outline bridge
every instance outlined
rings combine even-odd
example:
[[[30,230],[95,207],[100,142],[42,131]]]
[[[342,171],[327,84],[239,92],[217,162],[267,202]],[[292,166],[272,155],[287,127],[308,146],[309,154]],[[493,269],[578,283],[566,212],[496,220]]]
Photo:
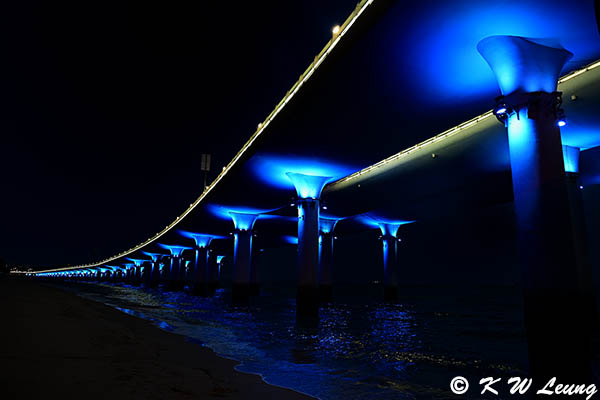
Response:
[[[383,0],[362,0],[341,27],[336,27],[328,43],[231,161],[188,208],[169,225],[135,247],[88,264],[36,271],[31,275],[46,278],[124,281],[178,291],[188,286],[198,295],[210,295],[218,285],[220,266],[229,256],[233,263],[232,295],[235,302],[259,294],[259,256],[281,246],[297,246],[297,314],[301,317],[318,315],[319,304],[332,298],[335,238],[363,231],[378,232],[385,300],[394,300],[404,263],[400,240],[404,230],[416,225],[442,223],[449,217],[475,215],[486,210],[497,210],[501,218],[515,219],[515,232],[508,240],[518,246],[532,376],[564,376],[580,380],[591,375],[591,334],[597,316],[592,270],[599,265],[600,255],[590,244],[598,238],[597,206],[600,194],[600,44],[596,1],[583,1],[575,7],[572,2],[528,0],[487,3],[471,0],[454,1],[451,7],[428,0],[412,4]],[[421,246],[434,249],[435,242]]]

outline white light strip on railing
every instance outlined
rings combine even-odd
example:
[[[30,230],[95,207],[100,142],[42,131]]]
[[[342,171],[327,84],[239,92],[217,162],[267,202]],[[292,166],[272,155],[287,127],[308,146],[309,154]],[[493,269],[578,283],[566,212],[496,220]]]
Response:
[[[299,90],[308,80],[322,63],[365,10],[375,0],[362,0],[355,9],[342,26],[339,33],[334,35],[299,79],[288,92],[262,124],[259,124],[257,130],[243,146],[241,149],[208,187],[203,192],[197,200],[181,215],[177,217],[175,221],[151,238],[136,246],[100,262],[71,267],[38,271],[35,273],[41,273],[72,270],[73,269],[93,267],[105,264],[128,255],[150,244],[165,234],[190,213],[210,192],[237,162],[273,120],[283,109],[287,104]]]
[[[467,128],[473,126],[482,121],[494,115],[491,110],[468,121],[462,123],[433,137],[404,150],[361,170],[335,181],[328,185],[330,187],[349,181],[399,159],[408,155],[421,148],[446,139]],[[559,79],[558,83],[561,84],[577,76],[596,68],[600,66],[600,60],[580,69],[572,72]]]

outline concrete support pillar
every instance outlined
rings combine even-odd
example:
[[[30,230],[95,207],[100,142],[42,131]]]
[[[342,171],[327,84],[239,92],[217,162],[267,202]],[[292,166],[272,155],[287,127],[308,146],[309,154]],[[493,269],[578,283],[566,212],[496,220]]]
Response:
[[[151,278],[152,265],[151,261],[143,261],[141,266],[142,268],[141,280],[144,285],[147,286],[149,285]]]
[[[161,261],[159,265],[160,277],[160,281],[166,284],[168,280],[169,273],[171,260],[171,256],[166,256],[161,259]]]
[[[554,376],[558,382],[591,383],[590,323],[595,319],[593,293],[582,290],[581,283],[585,274],[585,264],[578,254],[584,235],[575,232],[578,228],[572,217],[568,185],[566,180],[558,119],[561,93],[555,92],[559,74],[564,64],[572,55],[564,49],[551,48],[519,37],[493,36],[480,41],[478,49],[494,72],[504,97],[499,100],[504,103],[495,112],[507,124],[514,196],[524,293],[524,309],[530,361],[530,373],[536,386],[542,385]]]
[[[582,193],[582,185],[580,175],[579,164],[580,148],[563,145],[563,157],[566,176],[566,182],[570,207],[573,230],[576,257],[579,270],[579,284],[583,292],[595,299],[594,292],[593,277],[592,277],[588,245]]]
[[[190,247],[175,245],[170,245],[158,244],[163,248],[169,250],[171,253],[170,265],[167,272],[167,283],[166,290],[183,290],[185,286],[185,279],[184,272],[185,262],[182,257],[183,250],[191,250]]]
[[[219,267],[218,263],[217,258],[218,257],[214,251],[209,252],[208,261],[209,279],[208,277],[208,286],[210,293],[214,293],[219,285]]]
[[[216,288],[212,279],[210,267],[211,260],[209,259],[210,255],[209,247],[213,239],[223,238],[216,235],[181,231],[182,235],[192,239],[195,241],[195,255],[193,265],[192,281],[194,294],[202,296],[210,295]]]
[[[260,293],[260,282],[259,275],[260,265],[262,250],[254,246],[252,251],[250,273],[250,295],[254,296],[258,296]]]
[[[298,197],[298,246],[297,250],[298,280],[296,311],[297,317],[304,318],[318,317],[319,303],[318,281],[319,275],[319,228],[320,198],[322,190],[326,183],[330,181],[331,177],[309,175],[290,172],[286,174],[295,187]]]
[[[250,268],[252,248],[252,232],[247,230],[240,230],[236,229],[234,236],[234,261],[233,280],[232,293],[235,298],[243,298],[249,296],[250,274]]]
[[[195,276],[195,274],[194,270],[195,266],[192,264],[192,260],[189,260],[185,258],[183,258],[182,264],[182,268],[181,279],[186,283],[187,283],[191,284]],[[195,258],[194,256],[194,260],[195,262]]]
[[[308,198],[306,199],[298,199],[298,251],[297,256],[298,270],[297,311],[297,316],[317,316],[319,305],[318,285],[319,265],[319,222],[320,200]]]
[[[384,285],[384,299],[387,301],[392,301],[397,299],[398,291],[397,266],[397,237],[387,234],[382,236],[383,257]]]
[[[151,257],[151,262],[149,261],[145,262],[150,265],[148,265],[148,272],[144,281],[147,287],[157,287],[162,280],[161,271],[161,260],[164,256],[158,253],[152,253],[144,252],[144,254]]]
[[[193,277],[194,275],[193,282],[194,280],[193,290],[194,294],[204,296],[208,295],[208,251],[206,247],[196,247],[195,251],[195,255]]]
[[[142,264],[140,263],[134,267],[134,271],[133,280],[132,284],[137,286],[141,284],[142,280]]]
[[[250,271],[252,255],[252,231],[254,224],[258,218],[259,214],[250,214],[231,212],[229,213],[235,225],[234,240],[234,264],[233,273],[232,294],[233,300],[243,300],[247,299],[250,293]]]
[[[398,240],[397,236],[400,225],[400,223],[382,223],[384,222],[378,224],[382,233],[381,242],[382,240],[383,258],[383,272],[384,294],[384,301],[393,301],[397,300],[398,292],[398,259],[397,248]]]
[[[321,302],[331,302],[333,298],[333,256],[334,236],[333,231],[337,222],[335,219],[321,218],[320,223],[319,252],[319,289]]]
[[[113,270],[113,281],[116,282],[121,282],[123,281],[125,276],[124,271],[122,268],[117,268]]]
[[[125,268],[124,273],[123,279],[124,283],[125,283],[129,284],[130,280],[130,274],[131,276],[130,270],[129,268]]]
[[[184,282],[181,278],[181,274],[182,258],[180,254],[176,255],[171,255],[170,263],[167,286],[168,284],[168,289],[173,290],[182,290],[184,286]]]

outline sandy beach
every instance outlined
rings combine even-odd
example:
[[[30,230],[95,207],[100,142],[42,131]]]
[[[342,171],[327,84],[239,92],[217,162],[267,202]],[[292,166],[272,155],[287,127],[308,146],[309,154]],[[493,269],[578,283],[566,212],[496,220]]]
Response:
[[[58,398],[65,399],[172,399],[215,398],[242,399],[306,399],[311,398],[294,391],[266,384],[259,376],[234,371],[237,362],[219,357],[210,349],[187,341],[184,337],[161,330],[149,322],[126,314],[102,304],[87,300],[40,282],[11,279],[0,279],[0,302],[3,318],[0,334],[0,394],[3,399]]]

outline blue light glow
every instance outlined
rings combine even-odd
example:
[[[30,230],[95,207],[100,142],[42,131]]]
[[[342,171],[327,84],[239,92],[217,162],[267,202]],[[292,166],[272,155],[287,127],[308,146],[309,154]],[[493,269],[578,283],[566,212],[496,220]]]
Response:
[[[143,254],[148,256],[151,257],[152,261],[156,262],[158,259],[165,256],[164,254],[156,253],[152,253],[144,251],[142,251]]]
[[[392,220],[375,216],[365,214],[363,215],[357,216],[357,219],[364,224],[370,227],[380,229],[384,235],[388,232],[394,232],[391,236],[395,236],[399,226],[416,222],[417,221],[397,220]],[[385,228],[381,228],[383,224]]]
[[[255,222],[259,216],[258,214],[250,214],[234,212],[229,211],[229,214],[232,219],[234,223],[235,228],[241,230],[251,230],[253,227]]]
[[[270,209],[258,209],[250,207],[238,206],[232,206],[230,207],[211,204],[206,207],[211,213],[219,218],[226,220],[231,220],[232,218],[230,213],[259,215],[259,219],[275,218],[279,218],[274,215],[265,215],[265,213],[271,212],[276,210]]]
[[[135,266],[141,266],[143,262],[148,261],[143,259],[138,259],[128,258],[126,259],[133,262]]]
[[[594,118],[587,121],[583,121],[579,120],[575,123],[571,121],[565,126],[561,128],[561,138],[562,144],[580,148],[582,151],[594,147],[600,146],[600,131],[598,128],[598,118]]]
[[[302,199],[308,199],[306,198],[316,199],[320,198],[321,192],[324,186],[334,179],[332,177],[324,176],[319,176],[288,172],[286,174],[296,189],[298,197]]]
[[[385,236],[389,235],[395,237],[397,236],[397,234],[399,227],[403,224],[399,223],[392,224],[388,223],[380,223],[378,224],[383,236]]]
[[[563,145],[562,147],[565,172],[575,173],[579,173],[579,161],[580,149],[576,147],[569,146]]]
[[[455,103],[458,95],[467,98],[497,86],[494,76],[476,50],[477,43],[483,38],[495,35],[510,35],[535,38],[553,38],[576,55],[575,65],[580,66],[597,58],[600,47],[598,30],[594,16],[594,6],[591,0],[582,1],[576,5],[568,0],[547,0],[543,4],[536,0],[483,2],[479,0],[457,0],[450,2],[425,1],[413,6],[416,12],[412,12],[410,4],[398,3],[399,12],[405,13],[411,18],[396,28],[397,40],[396,62],[389,67],[397,73],[396,78],[405,82],[408,75],[413,82],[413,87],[422,89],[413,93],[428,102],[433,97]],[[406,24],[415,24],[408,28],[408,37]]]
[[[159,246],[170,251],[172,256],[179,257],[180,257],[183,251],[186,250],[191,250],[192,248],[184,246],[174,245],[167,245],[159,243],[158,244]]]
[[[535,143],[533,120],[526,118],[526,110],[524,110],[519,112],[521,115],[520,119],[517,115],[511,116],[508,120],[508,134],[510,146],[509,146],[512,169],[518,168],[516,169],[526,168],[521,165],[528,165],[533,157],[535,157],[535,146],[531,144]]]
[[[283,189],[293,189],[294,185],[287,174],[292,173],[314,176],[328,177],[332,180],[336,180],[359,170],[360,168],[331,163],[322,162],[322,159],[312,158],[303,158],[292,156],[260,155],[256,155],[248,161],[248,165],[260,179],[271,186]],[[299,193],[299,197],[306,198],[311,196],[304,196]]]
[[[319,220],[320,230],[321,232],[326,234],[331,233],[332,233],[338,221],[338,219],[334,219],[326,218],[321,217]]]
[[[282,237],[282,238],[284,241],[284,242],[289,244],[296,245],[298,244],[298,238],[294,236],[287,235]]]
[[[542,45],[521,37],[509,36],[491,36],[480,41],[477,46],[478,50],[488,63],[495,75],[502,94],[507,95],[515,92],[526,93],[541,91],[549,93],[555,92],[559,75],[566,62],[572,57],[572,53],[566,50]]]
[[[563,127],[566,126],[567,122],[566,124],[566,120],[562,119],[560,120],[558,120],[557,124],[559,127]]]
[[[216,257],[217,263],[220,264],[221,264],[221,262],[225,257],[226,256],[220,255]]]
[[[207,234],[197,233],[179,230],[178,232],[183,236],[189,238],[193,239],[195,242],[197,247],[205,248],[209,246],[211,241],[214,239],[221,239],[225,238],[222,236]]]

